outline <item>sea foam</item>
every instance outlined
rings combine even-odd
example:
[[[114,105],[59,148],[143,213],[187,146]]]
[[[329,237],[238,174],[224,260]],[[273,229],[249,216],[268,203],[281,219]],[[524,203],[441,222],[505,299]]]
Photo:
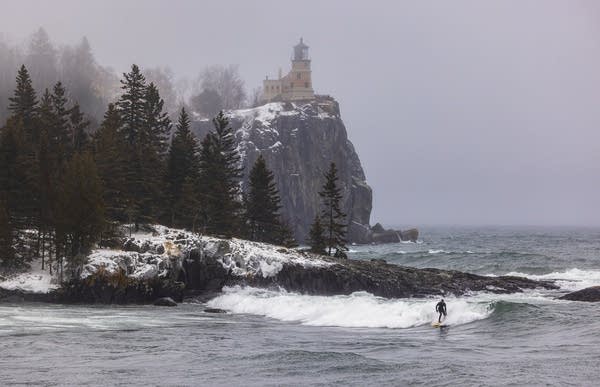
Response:
[[[600,285],[600,271],[596,270],[583,270],[575,268],[571,268],[561,272],[556,272],[540,275],[536,275],[517,272],[512,272],[505,275],[520,276],[535,280],[541,280],[554,281],[556,285],[560,286],[561,289],[572,291],[580,290],[588,287]]]
[[[208,302],[208,306],[227,310],[236,313],[260,315],[283,321],[298,322],[305,325],[316,326],[330,326],[360,328],[406,328],[429,324],[438,319],[434,309],[438,299],[388,299],[377,297],[365,292],[356,292],[350,295],[330,296],[318,296],[302,295],[281,290],[277,291],[238,286],[225,288],[222,294]],[[492,313],[491,302],[468,302],[464,299],[453,299],[447,299],[448,309],[447,324],[456,325],[468,323],[486,318]]]

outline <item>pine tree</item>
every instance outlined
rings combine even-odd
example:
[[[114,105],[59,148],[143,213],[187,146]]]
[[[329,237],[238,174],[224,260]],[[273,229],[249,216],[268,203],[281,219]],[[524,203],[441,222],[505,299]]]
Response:
[[[130,73],[124,73],[121,81],[123,93],[116,104],[118,112],[121,118],[121,124],[120,133],[125,140],[127,146],[125,154],[127,158],[124,163],[126,180],[123,191],[124,200],[127,204],[126,212],[129,222],[133,222],[137,225],[141,222],[149,220],[142,213],[147,211],[154,198],[148,197],[147,186],[143,173],[144,162],[142,152],[141,136],[144,131],[146,102],[145,98],[147,87],[145,79],[138,66],[133,64]]]
[[[34,140],[36,139],[35,133],[33,133],[34,120],[36,115],[37,99],[35,91],[32,85],[31,78],[24,64],[22,65],[18,72],[16,80],[16,86],[13,97],[9,97],[9,111],[11,112],[12,116],[21,121],[29,136]]]
[[[26,227],[33,228],[38,226],[39,210],[39,195],[38,188],[39,172],[37,154],[41,127],[39,122],[37,97],[28,71],[23,64],[18,72],[13,97],[9,98],[9,109],[12,115],[6,125],[18,130],[7,130],[21,137],[18,148],[17,166],[11,165],[20,171],[19,180],[16,184],[20,192],[16,202],[17,207],[13,207],[14,200],[9,197],[9,204],[11,211],[18,219],[15,223],[15,229],[22,229]]]
[[[51,151],[56,157],[59,170],[62,170],[67,160],[73,153],[73,145],[72,137],[69,126],[70,118],[70,109],[67,108],[67,103],[66,90],[60,81],[53,86],[53,92],[51,96],[52,100],[53,111],[56,121],[54,126],[48,130]]]
[[[104,206],[102,198],[102,186],[93,157],[87,152],[82,154],[76,153],[67,166],[62,180],[60,196],[60,206],[61,210],[58,223],[58,233],[62,238],[63,244],[62,249],[71,269],[76,271],[82,263],[82,259],[89,251],[100,235],[104,226]],[[62,270],[62,261],[60,265]]]
[[[326,255],[327,243],[324,236],[324,229],[319,216],[320,215],[316,215],[314,221],[309,231],[309,238],[308,242],[310,247],[310,251],[316,254]]]
[[[137,143],[144,124],[145,108],[146,102],[145,97],[147,88],[145,79],[138,66],[133,64],[130,73],[124,73],[121,81],[123,93],[117,103],[117,106],[122,118],[122,129],[128,142],[131,147],[135,147]]]
[[[46,237],[51,234],[53,228],[57,180],[60,173],[60,166],[57,160],[57,149],[53,149],[51,142],[51,138],[56,129],[59,124],[59,117],[54,113],[52,98],[47,88],[40,102],[39,112],[40,138],[37,152],[38,168],[39,172],[37,186],[39,205],[39,243],[41,250],[42,268],[44,270],[45,262],[45,255]]]
[[[120,132],[121,124],[121,117],[114,104],[109,104],[100,127],[94,135],[93,142],[94,154],[99,175],[103,185],[103,198],[106,208],[106,215],[109,220],[124,222],[128,220],[126,210],[130,205],[124,192],[128,176],[128,166],[126,165],[128,160],[126,143],[124,135]]]
[[[218,235],[231,236],[239,233],[241,204],[239,182],[241,178],[240,156],[236,148],[233,132],[228,120],[222,111],[212,120],[216,130],[208,133],[201,143],[200,159],[201,165],[201,175],[200,180],[203,184],[201,193],[202,211],[202,222],[206,231]]]
[[[13,244],[17,235],[18,229],[24,229],[30,225],[30,221],[28,217],[31,200],[29,189],[26,165],[24,156],[25,146],[25,135],[21,119],[10,118],[4,127],[0,129],[0,209],[2,218],[0,228],[2,243],[0,247],[5,253],[3,265],[10,269],[21,267],[26,264],[25,257],[14,255]]]
[[[153,82],[146,87],[145,98],[145,105],[144,128],[143,135],[145,138],[140,143],[145,143],[152,152],[157,155],[160,160],[163,160],[166,155],[168,148],[168,143],[171,127],[171,122],[167,112],[164,109],[164,101],[160,96],[159,91]]]
[[[160,96],[157,88],[151,83],[146,89],[144,110],[143,125],[138,137],[137,150],[139,183],[137,187],[136,198],[139,208],[139,220],[146,222],[156,221],[164,204],[164,199],[161,188],[166,168],[166,154],[169,134],[171,127],[171,123],[167,113],[163,111],[164,102]]]
[[[199,161],[199,149],[195,138],[190,129],[190,121],[187,112],[182,108],[167,158],[167,171],[165,177],[168,201],[170,212],[169,217],[169,221],[172,226],[179,226],[189,227],[193,225],[189,222],[189,212],[190,203],[187,202],[191,199],[197,203],[196,197],[191,194],[190,190],[195,191],[198,185]],[[188,183],[187,192],[184,196],[184,184]],[[188,218],[183,222],[182,217]]]
[[[9,209],[4,195],[0,195],[0,271],[9,271],[19,266],[19,262],[14,258],[16,258],[14,246],[14,242],[13,229],[9,212]]]
[[[90,121],[86,119],[84,115],[80,110],[80,106],[76,103],[70,110],[69,119],[70,124],[72,140],[72,147],[75,152],[82,152],[88,148],[89,144],[89,136],[86,129],[90,126]]]
[[[341,189],[337,186],[338,178],[336,165],[332,162],[330,165],[329,171],[324,174],[325,180],[322,190],[319,194],[322,200],[322,206],[321,217],[324,222],[324,226],[327,250],[328,255],[332,255],[332,250],[335,249],[335,257],[346,257],[345,252],[347,249],[345,245],[345,215],[340,208],[340,202],[342,198]]]
[[[196,177],[188,176],[184,181],[179,199],[180,200],[174,204],[177,211],[177,220],[183,227],[191,229],[191,230],[196,233],[200,215],[200,205],[201,205],[198,193],[198,181]]]
[[[293,233],[292,228],[287,220],[282,217],[279,220],[280,225],[279,226],[276,235],[276,239],[275,244],[281,245],[289,248],[293,248],[299,246],[295,238]]]
[[[279,193],[275,181],[273,173],[267,169],[266,163],[262,155],[259,155],[249,175],[249,184],[247,197],[245,203],[245,212],[247,233],[250,240],[272,243],[277,243],[279,240],[279,233],[281,230],[279,211],[281,207]]]

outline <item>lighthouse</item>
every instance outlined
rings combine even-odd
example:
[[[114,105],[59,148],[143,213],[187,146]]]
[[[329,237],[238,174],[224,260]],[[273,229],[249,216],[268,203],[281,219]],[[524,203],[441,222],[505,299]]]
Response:
[[[269,80],[267,76],[263,83],[263,102],[278,101],[292,101],[311,100],[315,98],[314,91],[312,87],[311,70],[311,61],[309,55],[309,47],[304,43],[301,37],[299,43],[293,47],[291,62],[291,69],[289,73],[282,77],[280,72],[278,79]]]

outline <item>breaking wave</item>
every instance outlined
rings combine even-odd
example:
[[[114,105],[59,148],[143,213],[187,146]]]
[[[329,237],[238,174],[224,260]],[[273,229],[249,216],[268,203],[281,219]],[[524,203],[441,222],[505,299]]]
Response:
[[[581,270],[576,268],[572,268],[562,272],[554,272],[546,274],[537,275],[518,272],[512,272],[505,274],[512,276],[520,276],[535,280],[541,280],[552,281],[562,289],[572,291],[578,290],[593,286],[600,285],[600,271],[596,270]]]
[[[409,300],[405,299],[387,299],[374,296],[366,292],[358,292],[345,296],[318,296],[302,295],[281,290],[277,291],[237,286],[224,289],[222,294],[208,302],[208,306],[227,310],[235,313],[259,315],[283,321],[298,322],[305,325],[316,326],[329,326],[359,328],[406,328],[429,324],[438,318],[435,312],[436,299]],[[464,299],[448,299],[448,317],[446,322],[451,325],[460,325],[487,318],[493,311],[492,302],[468,302]]]

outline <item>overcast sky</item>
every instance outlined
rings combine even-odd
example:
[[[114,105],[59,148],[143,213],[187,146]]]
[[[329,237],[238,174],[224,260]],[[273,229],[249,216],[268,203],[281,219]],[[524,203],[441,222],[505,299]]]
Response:
[[[73,43],[87,35],[99,63],[123,72],[133,63],[145,66],[170,66],[178,76],[194,76],[208,64],[238,64],[249,89],[259,85],[266,74],[275,76],[279,67],[288,70],[291,48],[301,36],[310,47],[315,91],[337,97],[349,135],[359,154],[375,199],[372,220],[394,225],[461,224],[600,225],[600,2],[571,0],[459,1],[217,1],[56,1],[0,1],[0,32],[18,42],[42,25],[55,42]]]

